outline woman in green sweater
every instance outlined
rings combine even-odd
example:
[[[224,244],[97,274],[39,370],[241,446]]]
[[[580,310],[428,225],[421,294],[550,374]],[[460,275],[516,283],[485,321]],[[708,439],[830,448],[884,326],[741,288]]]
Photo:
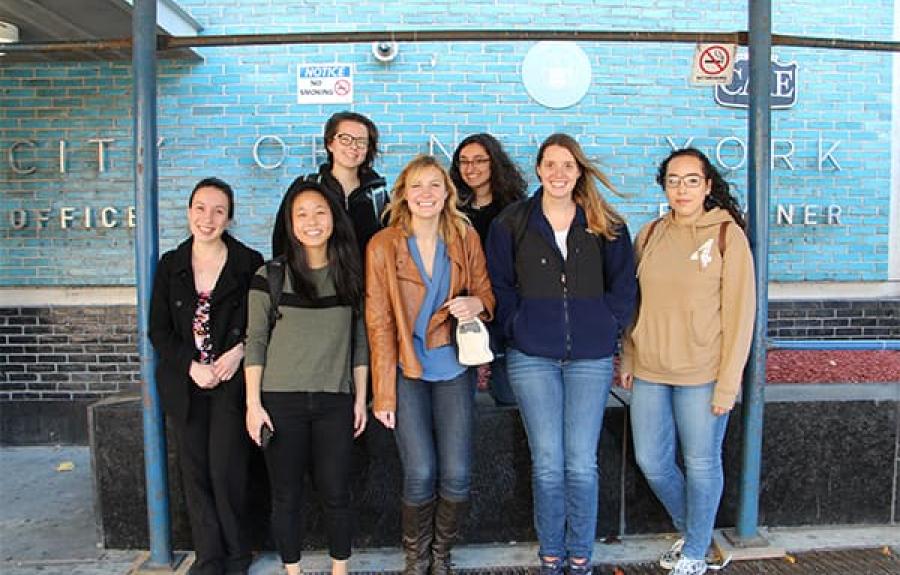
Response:
[[[284,270],[282,291],[274,324],[270,326],[271,295],[265,266],[258,271],[251,285],[245,361],[247,393],[246,427],[256,444],[264,446],[272,497],[272,533],[288,575],[300,574],[302,488],[306,471],[312,467],[317,488],[322,498],[333,574],[346,575],[351,548],[351,526],[349,482],[352,441],[366,427],[366,389],[368,354],[362,308],[363,284],[359,254],[350,220],[340,206],[317,184],[298,178],[288,190],[284,215],[286,235],[283,254],[278,261]]]

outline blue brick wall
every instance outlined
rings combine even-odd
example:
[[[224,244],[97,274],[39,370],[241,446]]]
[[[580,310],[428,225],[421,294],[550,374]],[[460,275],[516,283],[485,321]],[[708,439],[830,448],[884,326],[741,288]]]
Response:
[[[580,104],[554,111],[534,103],[521,84],[521,63],[531,43],[403,43],[398,58],[388,66],[374,61],[367,45],[274,46],[203,49],[203,62],[162,61],[159,68],[160,214],[161,250],[169,249],[185,236],[184,211],[188,190],[197,179],[213,173],[231,182],[238,192],[235,234],[266,253],[272,218],[283,190],[296,175],[314,170],[321,157],[321,127],[327,116],[348,106],[296,104],[297,65],[335,62],[354,65],[356,93],[352,108],[375,119],[382,133],[382,155],[376,166],[391,180],[414,154],[429,151],[432,136],[450,151],[468,133],[487,130],[498,136],[533,181],[533,156],[540,141],[555,130],[574,134],[628,196],[613,201],[627,215],[633,232],[655,214],[663,197],[653,180],[656,163],[669,151],[668,136],[679,145],[688,140],[712,156],[723,138],[747,140],[745,111],[716,106],[710,89],[688,85],[693,46],[676,44],[580,43],[594,68],[591,88]],[[0,67],[0,285],[112,285],[133,283],[133,231],[122,225],[133,199],[131,138],[132,126],[130,62],[112,63],[18,64]],[[779,61],[799,63],[799,98],[794,109],[772,111],[772,137],[794,142],[793,171],[776,164],[772,182],[773,219],[776,205],[839,204],[843,209],[841,226],[772,226],[771,278],[778,281],[886,281],[890,179],[891,61],[888,54],[779,48],[773,50]],[[430,0],[397,2],[184,0],[178,2],[204,26],[204,33],[481,28],[633,29],[734,31],[746,28],[745,3],[722,2],[701,15],[689,1],[657,0],[630,3],[628,9],[585,1],[510,3],[477,0],[464,3]],[[789,1],[774,6],[774,32],[889,40],[893,0]],[[286,159],[278,169],[262,169],[252,161],[253,142],[265,135],[278,136],[286,145]],[[20,139],[35,141],[36,149],[18,148],[19,163],[37,167],[34,174],[16,175],[5,160],[7,148]],[[825,149],[839,141],[835,156],[843,170],[817,169],[819,139]],[[106,172],[97,171],[97,146],[88,139],[115,138],[106,148]],[[746,190],[746,165],[727,174],[743,198]],[[720,148],[724,163],[735,165],[741,149],[727,140]],[[95,225],[104,206],[117,209],[115,228]],[[77,207],[71,229],[61,229],[59,213],[62,206]],[[28,210],[31,222],[15,230],[8,214],[17,209]],[[58,140],[67,140],[67,173],[57,173]],[[259,149],[263,161],[274,162],[281,151],[270,141]],[[50,221],[40,229],[33,220],[33,209],[49,209]],[[95,227],[82,229],[83,207],[92,207]]]

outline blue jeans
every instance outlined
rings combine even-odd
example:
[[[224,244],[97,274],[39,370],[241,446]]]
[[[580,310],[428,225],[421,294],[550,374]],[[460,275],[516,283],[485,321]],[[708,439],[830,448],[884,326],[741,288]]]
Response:
[[[395,436],[404,472],[403,499],[407,504],[416,505],[426,503],[434,499],[436,491],[443,499],[450,501],[463,501],[469,498],[471,479],[472,442],[475,409],[474,400],[475,382],[467,370],[454,379],[434,382],[406,378],[398,372],[397,389],[397,406]]]
[[[534,520],[540,545],[539,556],[546,557],[591,558],[595,539],[598,501],[598,473],[597,448],[612,377],[613,365],[611,357],[599,359],[563,360],[531,356],[510,347],[507,353],[509,379],[516,395],[528,438],[532,461],[532,484],[534,503]]]
[[[685,535],[685,543],[682,554],[689,559],[703,559],[711,542],[712,532],[723,488],[722,446],[729,415],[714,416],[711,410],[714,382],[700,385],[680,386],[654,383],[635,378],[631,402],[631,421],[636,459],[654,492],[668,512],[676,529]],[[678,466],[677,453],[680,446],[685,471]]]

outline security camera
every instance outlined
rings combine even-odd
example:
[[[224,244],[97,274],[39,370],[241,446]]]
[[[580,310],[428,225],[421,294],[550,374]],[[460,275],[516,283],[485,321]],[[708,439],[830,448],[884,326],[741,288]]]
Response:
[[[398,54],[399,48],[398,43],[391,41],[380,41],[372,44],[372,54],[379,62],[390,62],[394,60]]]

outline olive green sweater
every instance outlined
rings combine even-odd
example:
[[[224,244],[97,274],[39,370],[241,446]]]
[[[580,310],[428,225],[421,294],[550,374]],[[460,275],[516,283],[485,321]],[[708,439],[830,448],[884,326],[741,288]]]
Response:
[[[270,339],[268,321],[270,301],[264,265],[257,273],[252,283],[248,303],[249,312],[244,364],[248,366],[263,366],[261,390],[265,392],[320,392],[349,393],[353,390],[351,367],[368,365],[368,349],[363,313],[354,314],[350,306],[337,304],[328,298],[335,296],[335,287],[327,267],[311,271],[318,298],[312,301],[302,301],[293,291],[289,273],[285,274],[284,294],[278,308],[282,316],[276,323]]]
[[[640,305],[634,322],[623,338],[622,371],[651,382],[675,385],[697,385],[716,381],[712,405],[728,409],[732,407],[740,388],[743,368],[748,356],[755,316],[755,289],[753,260],[745,234],[725,210],[715,208],[703,214],[693,225],[678,225],[670,212],[657,224],[648,239],[649,224],[640,231],[634,242],[640,291]],[[727,223],[721,255],[719,244],[720,227],[723,222]]]

